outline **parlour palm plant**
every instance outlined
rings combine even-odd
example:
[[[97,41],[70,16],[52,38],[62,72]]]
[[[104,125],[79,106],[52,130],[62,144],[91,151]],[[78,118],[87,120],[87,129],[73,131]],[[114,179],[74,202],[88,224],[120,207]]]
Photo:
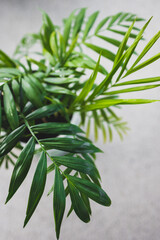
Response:
[[[1,130],[0,141],[0,165],[4,164],[7,169],[10,163],[14,166],[10,182],[6,203],[11,199],[26,178],[31,166],[34,157],[37,153],[38,161],[30,189],[24,226],[28,223],[38,204],[44,191],[46,180],[48,174],[54,174],[54,180],[47,195],[53,195],[53,207],[56,235],[58,240],[62,221],[66,207],[66,198],[69,197],[71,202],[67,217],[74,211],[79,218],[86,223],[90,221],[91,210],[90,199],[104,206],[110,206],[111,202],[110,198],[101,187],[101,178],[95,163],[96,153],[101,152],[99,148],[95,146],[89,138],[90,128],[94,128],[95,141],[97,140],[99,131],[102,131],[104,139],[112,140],[112,131],[116,131],[121,139],[128,129],[127,124],[117,115],[116,110],[122,105],[127,105],[150,103],[157,100],[143,99],[128,99],[121,97],[122,94],[151,89],[160,86],[160,76],[150,76],[139,79],[134,79],[131,74],[139,71],[160,58],[160,53],[146,60],[142,59],[160,37],[160,31],[146,43],[144,42],[143,35],[151,19],[142,26],[144,19],[140,18],[133,14],[121,12],[103,19],[96,24],[99,13],[98,11],[87,17],[85,8],[73,11],[69,17],[64,19],[62,27],[55,25],[47,14],[42,10],[43,23],[38,33],[24,35],[16,49],[13,57],[10,57],[0,49],[0,126]],[[138,55],[136,47],[143,40],[144,47]],[[75,125],[72,120],[75,113],[80,119]]]

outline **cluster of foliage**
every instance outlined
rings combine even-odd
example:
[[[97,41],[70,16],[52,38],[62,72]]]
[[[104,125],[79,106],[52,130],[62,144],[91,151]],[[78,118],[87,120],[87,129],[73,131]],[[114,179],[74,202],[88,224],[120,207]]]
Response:
[[[146,44],[139,55],[135,51],[138,44],[143,38],[143,34],[151,19],[141,28],[134,26],[144,20],[131,13],[120,13],[107,17],[94,26],[99,13],[98,11],[87,17],[85,8],[71,12],[70,16],[64,20],[62,27],[54,25],[49,16],[42,10],[43,24],[38,33],[25,35],[15,50],[14,57],[10,57],[0,49],[0,127],[1,131],[0,142],[0,164],[4,163],[8,169],[8,164],[12,163],[14,167],[10,182],[9,191],[6,202],[10,200],[25,179],[30,169],[34,154],[40,154],[30,190],[24,226],[28,223],[38,204],[44,191],[47,174],[54,172],[54,182],[48,195],[53,194],[53,205],[56,235],[59,239],[61,223],[64,215],[67,196],[70,196],[71,204],[67,217],[73,210],[83,222],[89,222],[91,213],[90,199],[104,206],[110,206],[111,200],[101,187],[100,175],[95,164],[95,153],[101,151],[88,139],[90,128],[94,123],[95,140],[98,138],[98,130],[102,131],[104,138],[112,139],[112,130],[115,129],[121,138],[127,130],[126,123],[115,113],[115,109],[124,104],[130,105],[148,103],[155,101],[147,99],[123,99],[118,96],[124,93],[146,90],[160,86],[160,77],[149,76],[149,78],[125,80],[127,76],[147,66],[160,58],[160,53],[140,63],[142,59],[160,37],[160,31]],[[114,47],[115,52],[91,43],[96,39],[101,39],[109,46]],[[73,113],[78,113],[80,117],[80,125],[71,124]],[[87,49],[97,54],[97,61],[90,56]],[[106,68],[107,61],[113,64],[110,70]],[[80,126],[86,128],[86,136],[80,127]],[[42,50],[35,51],[36,46],[40,46]],[[107,33],[113,33],[114,37],[108,37]],[[102,57],[104,61],[106,65],[99,63]],[[97,81],[97,75],[101,77],[103,81]],[[135,62],[131,61],[132,56],[136,57]],[[60,150],[58,157],[54,150]],[[21,151],[17,157],[17,150]],[[119,39],[120,35],[123,39]]]

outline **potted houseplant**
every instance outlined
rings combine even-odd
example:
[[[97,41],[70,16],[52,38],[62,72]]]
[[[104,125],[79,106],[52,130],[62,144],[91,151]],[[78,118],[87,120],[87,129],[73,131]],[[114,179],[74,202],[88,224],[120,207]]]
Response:
[[[95,163],[95,154],[102,151],[88,139],[90,128],[94,125],[95,141],[98,137],[98,130],[102,131],[105,142],[107,133],[112,140],[112,129],[114,128],[121,138],[127,130],[127,126],[116,113],[116,108],[122,105],[142,104],[157,101],[148,99],[130,99],[122,98],[120,94],[150,89],[159,87],[160,77],[149,76],[142,79],[125,79],[131,74],[140,70],[160,58],[160,53],[144,61],[143,58],[156,42],[160,36],[159,31],[144,47],[138,55],[135,48],[143,38],[143,34],[151,19],[145,23],[142,28],[137,27],[138,23],[144,20],[131,13],[120,13],[107,17],[96,24],[99,12],[97,11],[87,18],[85,8],[72,12],[68,18],[64,20],[62,28],[55,25],[46,13],[42,10],[43,23],[39,33],[25,35],[17,47],[13,59],[0,49],[0,126],[1,130],[0,143],[0,165],[5,164],[7,168],[9,163],[14,164],[6,203],[11,199],[26,178],[34,157],[37,153],[40,155],[30,190],[24,226],[28,223],[38,204],[44,191],[47,174],[51,172],[54,174],[54,183],[48,194],[52,193],[56,235],[59,239],[60,229],[65,210],[66,197],[70,195],[71,206],[68,212],[68,216],[74,211],[82,221],[89,222],[91,213],[90,199],[104,206],[110,206],[111,200],[101,186],[99,173]],[[95,39],[99,39],[115,47],[115,52],[94,43]],[[80,122],[73,124],[72,120],[75,113],[79,115]],[[88,49],[97,54],[97,61],[85,50]],[[116,37],[108,37],[107,32],[113,32]],[[109,62],[113,65],[110,68],[106,67]],[[38,43],[41,49],[35,50]],[[51,160],[51,164],[47,163],[47,158]],[[17,150],[21,150],[18,157]],[[120,35],[123,39],[117,40]],[[100,63],[103,57],[103,64]],[[83,130],[79,127],[83,125]],[[58,150],[58,153],[53,150]]]

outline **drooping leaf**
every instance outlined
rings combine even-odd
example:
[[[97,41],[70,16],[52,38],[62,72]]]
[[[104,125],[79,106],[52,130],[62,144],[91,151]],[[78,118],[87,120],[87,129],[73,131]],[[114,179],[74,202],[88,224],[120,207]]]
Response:
[[[27,209],[26,213],[26,217],[24,223],[24,227],[25,227],[31,217],[37,206],[40,200],[44,190],[46,180],[47,168],[47,160],[46,156],[44,152],[42,152],[41,156],[36,169],[33,179],[31,187],[29,196]]]
[[[24,180],[30,168],[30,167],[34,153],[35,146],[35,142],[33,138],[33,136],[28,142],[22,151],[17,161],[13,171],[10,183],[8,196],[7,197],[6,203],[10,200],[20,186]]]
[[[55,226],[57,239],[59,239],[60,229],[64,213],[65,209],[65,199],[66,199],[64,187],[63,183],[63,179],[61,174],[57,168],[56,166],[55,171],[54,189],[53,198],[53,208],[54,212]]]
[[[6,83],[3,87],[4,101],[4,108],[6,115],[8,121],[12,130],[17,128],[19,124],[19,120],[18,115],[16,108],[15,102],[11,91],[8,85]]]
[[[97,185],[85,179],[84,179],[69,175],[67,175],[67,177],[71,182],[78,190],[82,192],[87,196],[98,203],[105,206],[109,206],[111,205],[111,201],[107,194],[106,194],[104,190]]]
[[[68,181],[69,190],[72,204],[74,210],[77,215],[82,221],[86,223],[90,221],[90,218],[88,210],[84,202],[77,189],[73,184]]]

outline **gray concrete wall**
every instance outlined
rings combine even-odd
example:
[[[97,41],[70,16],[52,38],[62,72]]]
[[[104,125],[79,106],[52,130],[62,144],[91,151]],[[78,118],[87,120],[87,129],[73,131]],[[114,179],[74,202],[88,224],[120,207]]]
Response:
[[[112,200],[112,206],[107,208],[93,204],[93,213],[91,222],[87,224],[82,223],[73,213],[68,219],[65,218],[62,226],[61,239],[70,240],[97,240],[101,239],[112,240],[160,240],[160,141],[160,107],[159,103],[156,103],[148,105],[128,107],[126,106],[122,108],[121,113],[124,119],[128,121],[131,130],[122,143],[115,133],[113,143],[107,143],[104,145],[101,137],[97,144],[103,149],[104,154],[100,154],[97,158],[97,164],[102,175],[103,187],[108,193]],[[41,15],[38,8],[44,9],[51,15],[55,23],[59,24],[62,18],[67,16],[73,9],[88,6],[88,14],[98,9],[101,11],[101,18],[122,11],[137,13],[138,15],[147,19],[154,15],[154,17],[146,33],[147,40],[160,29],[160,18],[159,14],[160,4],[160,0],[136,0],[132,1],[128,0],[102,0],[82,1],[61,0],[57,1],[53,0],[38,1],[34,0],[0,0],[0,48],[7,52],[8,54],[12,54],[15,46],[24,33],[37,31],[41,24]],[[4,204],[8,189],[12,168],[7,171],[4,168],[0,169],[0,240],[32,240],[36,239],[41,240],[46,240],[55,239],[54,228],[54,221],[52,211],[52,197],[47,197],[45,193],[36,211],[26,228],[22,228],[25,215],[25,210],[27,205],[28,193],[36,164],[36,162],[23,185],[12,200],[5,206]],[[156,75],[157,77],[160,73],[160,61],[145,70],[140,72],[138,77]],[[145,92],[142,97],[150,97],[159,99],[160,95],[160,89]],[[160,48],[160,42],[153,48],[152,54],[159,52]],[[47,183],[47,191],[52,184],[53,176],[49,176]],[[133,98],[140,95],[132,94]]]

